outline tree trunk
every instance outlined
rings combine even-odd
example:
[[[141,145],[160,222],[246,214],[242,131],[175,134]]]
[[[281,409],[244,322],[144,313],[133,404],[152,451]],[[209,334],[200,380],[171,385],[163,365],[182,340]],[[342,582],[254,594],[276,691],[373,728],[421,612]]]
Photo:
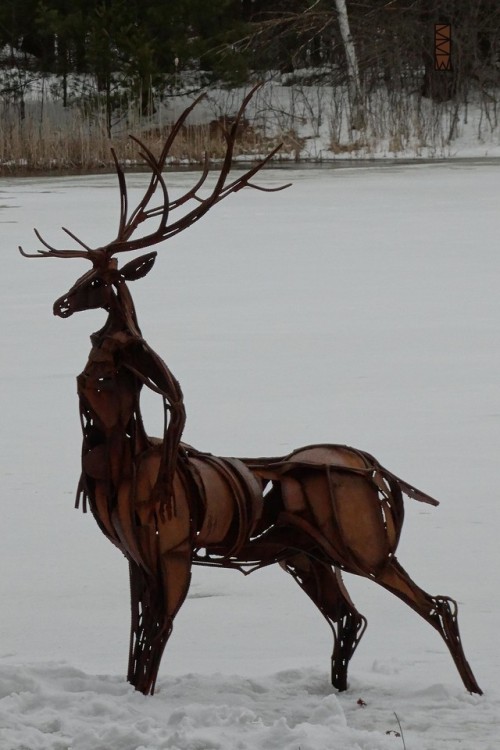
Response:
[[[365,121],[362,103],[362,90],[357,58],[355,47],[350,31],[347,9],[345,0],[335,0],[335,5],[337,11],[340,31],[345,51],[347,67],[348,93],[351,112],[350,123],[351,129],[360,130],[364,127]]]

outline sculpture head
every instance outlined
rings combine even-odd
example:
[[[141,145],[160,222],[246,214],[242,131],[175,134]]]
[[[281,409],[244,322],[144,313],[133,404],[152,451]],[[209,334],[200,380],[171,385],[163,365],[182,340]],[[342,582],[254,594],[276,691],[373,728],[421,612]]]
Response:
[[[150,271],[154,264],[157,253],[152,252],[134,259],[119,269],[116,258],[106,256],[105,254],[97,260],[93,260],[93,268],[81,276],[69,290],[68,292],[56,300],[53,307],[54,315],[65,318],[79,311],[100,308],[109,311],[117,299],[117,295],[125,282],[135,280],[143,277]]]
[[[149,149],[137,138],[131,137],[140,147],[139,155],[151,171],[150,181],[143,197],[133,211],[129,213],[127,188],[123,170],[112,150],[120,190],[120,213],[117,237],[106,245],[95,249],[91,248],[67,229],[62,229],[82,248],[73,250],[57,249],[48,244],[35,229],[36,236],[47,249],[28,254],[20,247],[22,256],[33,258],[49,257],[68,258],[85,258],[91,262],[93,268],[79,278],[67,293],[56,300],[53,309],[55,315],[65,318],[76,312],[89,309],[102,308],[109,311],[126,297],[131,303],[129,295],[120,294],[126,287],[125,282],[144,277],[151,269],[156,259],[156,252],[147,253],[131,261],[119,269],[116,256],[120,253],[142,249],[162,242],[192,225],[221,200],[245,187],[252,187],[271,193],[289,186],[285,185],[274,188],[264,188],[250,183],[251,178],[269,162],[279,149],[280,144],[250,169],[234,180],[228,182],[237,132],[247,104],[260,85],[254,87],[244,100],[229,130],[221,128],[226,144],[226,152],[214,186],[205,198],[198,195],[209,174],[209,162],[206,156],[201,176],[196,184],[179,198],[170,200],[163,172],[172,144],[188,116],[196,105],[203,97],[199,97],[182,114],[172,128],[159,157],[155,157]],[[158,217],[158,226],[148,234],[136,238],[136,232],[141,223]],[[171,215],[177,208],[194,206],[176,220],[171,221]],[[159,205],[150,206],[155,197],[159,198]]]

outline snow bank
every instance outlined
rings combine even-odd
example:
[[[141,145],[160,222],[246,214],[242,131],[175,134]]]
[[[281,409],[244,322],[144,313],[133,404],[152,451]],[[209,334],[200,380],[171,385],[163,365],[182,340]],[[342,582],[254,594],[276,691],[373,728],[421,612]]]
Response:
[[[343,696],[333,695],[324,673],[311,670],[290,670],[262,679],[215,675],[204,676],[189,674],[160,680],[156,696],[146,698],[137,693],[119,677],[93,676],[63,664],[47,663],[20,667],[2,666],[0,674],[0,740],[5,750],[232,750],[397,750],[402,747],[401,730],[407,747],[422,750],[439,750],[459,746],[461,750],[492,750],[497,747],[499,721],[496,704],[487,698],[472,697],[438,684],[424,690],[410,691],[404,688],[392,699],[398,706],[398,714],[392,711],[388,688],[365,689],[359,699],[355,690]],[[486,736],[486,744],[478,745],[478,738]]]
[[[482,750],[492,750],[497,746],[494,734],[499,725],[494,706],[486,699],[473,698],[437,685],[424,691],[406,692],[398,715],[393,714],[378,690],[365,691],[361,706],[353,692],[347,696],[333,695],[324,674],[311,670],[291,670],[261,679],[246,679],[240,676],[188,675],[160,680],[156,695],[147,698],[137,693],[119,677],[93,676],[63,664],[46,664],[2,667],[0,673],[0,743],[4,750],[260,750],[396,750],[402,747],[401,730],[408,749],[437,750],[460,746],[461,750],[477,750],[474,727],[490,722],[491,744],[481,745]]]

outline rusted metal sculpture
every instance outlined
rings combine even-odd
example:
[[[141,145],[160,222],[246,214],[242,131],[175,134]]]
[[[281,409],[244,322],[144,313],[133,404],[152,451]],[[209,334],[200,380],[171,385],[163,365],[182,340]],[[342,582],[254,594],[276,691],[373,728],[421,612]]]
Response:
[[[232,568],[246,573],[277,562],[289,572],[322,613],[333,631],[332,684],[339,690],[346,690],[348,664],[365,629],[367,620],[356,610],[343,584],[341,570],[367,577],[398,596],[436,629],[445,640],[467,690],[482,693],[464,656],[458,628],[455,602],[447,597],[428,595],[413,582],[395,557],[403,519],[403,494],[436,506],[437,502],[385,469],[370,454],[341,445],[312,445],[278,458],[245,459],[221,458],[199,451],[181,442],[185,413],[181,388],[163,360],[150,348],[142,336],[127,283],[147,275],[155,262],[156,252],[148,252],[119,268],[116,255],[157,244],[183,231],[228,195],[252,184],[251,180],[276,151],[233,180],[228,181],[237,128],[252,92],[247,96],[231,129],[225,132],[227,152],[215,183],[207,198],[198,196],[208,174],[207,164],[197,184],[177,200],[170,200],[162,171],[170,148],[193,105],[176,122],[158,159],[139,141],[142,157],[152,172],[148,188],[136,208],[129,214],[125,176],[115,157],[121,201],[118,235],[108,244],[93,250],[67,230],[80,249],[56,250],[37,235],[46,248],[26,257],[83,258],[92,266],[67,293],[54,303],[54,314],[63,317],[92,308],[103,308],[108,314],[103,328],[92,335],[89,359],[77,381],[83,434],[82,469],[76,503],[89,506],[103,534],[121,550],[129,562],[132,616],[128,679],[143,694],[153,693],[163,650],[172,630],[174,619],[188,592],[192,565]],[[165,418],[163,439],[148,438],[141,418],[140,393],[145,386],[161,396]],[[135,236],[140,224],[156,217],[159,225],[149,235]],[[174,221],[171,216],[177,208],[191,208]],[[151,206],[159,193],[160,206]]]

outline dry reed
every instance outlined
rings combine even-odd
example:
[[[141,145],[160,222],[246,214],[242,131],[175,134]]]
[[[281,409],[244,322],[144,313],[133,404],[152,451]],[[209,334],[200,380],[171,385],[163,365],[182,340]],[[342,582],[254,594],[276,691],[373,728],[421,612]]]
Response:
[[[149,120],[140,116],[132,109],[119,118],[122,123],[114,128],[112,139],[108,137],[105,113],[97,109],[89,112],[76,107],[64,109],[54,104],[25,106],[22,118],[17,104],[0,102],[0,174],[41,173],[54,171],[90,172],[113,168],[112,145],[120,160],[130,166],[141,165],[137,144],[129,137],[129,133],[139,137],[154,154],[159,152],[169,132],[171,124],[151,126]],[[221,159],[226,151],[223,129],[228,124],[222,118],[208,123],[183,127],[171,148],[168,162],[175,164],[192,164],[202,162],[206,153],[211,160]],[[235,156],[256,157],[268,151],[281,140],[266,137],[244,120],[240,127],[240,133],[235,150]],[[285,152],[296,153],[299,145],[291,134],[285,134]]]

